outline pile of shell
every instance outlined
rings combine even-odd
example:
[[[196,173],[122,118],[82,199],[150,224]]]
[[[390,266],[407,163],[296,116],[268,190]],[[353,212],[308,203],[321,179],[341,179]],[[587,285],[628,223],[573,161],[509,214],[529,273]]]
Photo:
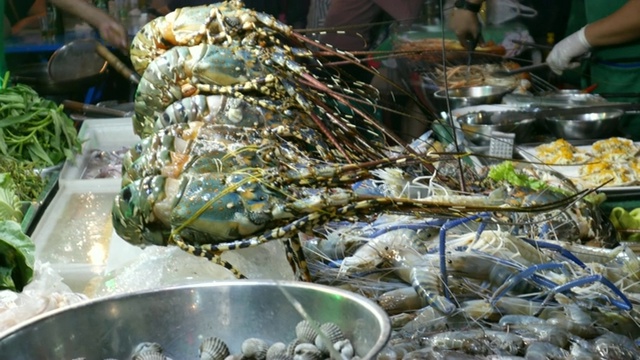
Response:
[[[197,359],[205,360],[320,360],[330,358],[336,358],[346,360],[359,360],[351,343],[337,324],[330,322],[315,325],[304,319],[296,325],[295,330],[296,338],[288,343],[282,342],[270,342],[257,338],[248,338],[241,345],[240,353],[232,354],[226,343],[220,338],[213,336],[204,339],[200,345]],[[160,344],[153,342],[143,342],[136,346],[129,359],[134,360],[172,360]],[[83,360],[86,358],[76,358],[75,360]],[[185,359],[184,355],[179,359]]]

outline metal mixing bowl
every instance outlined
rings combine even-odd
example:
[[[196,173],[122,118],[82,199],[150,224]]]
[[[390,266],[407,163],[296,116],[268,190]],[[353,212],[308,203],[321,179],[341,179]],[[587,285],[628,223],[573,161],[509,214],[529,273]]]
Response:
[[[390,323],[388,315],[378,306],[366,298],[347,291],[321,285],[299,282],[288,282],[236,280],[232,281],[221,281],[209,284],[183,286],[102,298],[44,314],[0,335],[0,354],[7,359],[85,359],[128,358],[135,346],[143,342],[156,342],[164,347],[165,355],[174,359],[196,359],[201,340],[214,335],[226,342],[232,354],[239,354],[242,342],[251,337],[261,338],[271,343],[280,341],[286,344],[295,339],[295,325],[303,319],[285,293],[298,301],[310,317],[320,322],[335,322],[351,341],[357,354],[363,359],[372,359],[386,344],[390,335]]]
[[[613,109],[606,112],[584,113],[586,114],[573,115],[550,117],[545,119],[545,125],[554,136],[570,140],[596,139],[612,137],[620,134],[622,125],[621,119],[624,112],[621,110]]]
[[[449,102],[451,109],[457,109],[463,107],[475,105],[500,103],[505,95],[512,90],[508,87],[489,85],[481,86],[462,87],[445,90],[445,89],[436,91],[433,96],[436,100],[440,111],[447,111],[446,103],[447,93],[449,97]]]
[[[476,145],[485,146],[489,145],[493,132],[511,133],[515,134],[515,143],[521,143],[526,142],[530,137],[534,129],[536,122],[535,118],[511,120],[496,122],[492,121],[490,112],[473,112],[458,117],[457,119],[467,139]]]

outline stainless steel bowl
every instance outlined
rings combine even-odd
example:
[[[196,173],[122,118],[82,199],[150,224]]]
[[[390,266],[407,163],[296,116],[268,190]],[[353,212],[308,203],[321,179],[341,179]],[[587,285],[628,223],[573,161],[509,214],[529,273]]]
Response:
[[[515,134],[515,143],[523,143],[530,139],[537,120],[534,118],[502,121],[498,122],[492,121],[490,112],[473,112],[458,117],[457,119],[467,139],[476,145],[485,146],[489,146],[493,132],[511,133]]]
[[[449,103],[452,110],[468,106],[486,104],[493,104],[500,103],[502,99],[511,89],[507,87],[490,85],[481,86],[463,87],[445,90],[445,89],[436,91],[433,96],[435,98],[440,111],[447,111],[446,103],[447,93],[449,97]]]
[[[619,135],[622,127],[621,118],[625,112],[616,109],[605,112],[585,113],[586,114],[551,117],[545,119],[545,124],[549,131],[556,137],[571,140],[594,139],[607,138],[613,136]]]
[[[286,282],[237,280],[168,288],[98,299],[45,314],[0,335],[0,354],[7,359],[85,359],[128,358],[135,346],[143,342],[156,342],[163,346],[167,356],[174,359],[196,359],[199,345],[204,338],[214,336],[221,338],[229,347],[232,354],[239,354],[242,342],[251,337],[261,338],[271,343],[281,341],[286,344],[295,339],[295,325],[303,319],[285,293],[298,301],[310,317],[320,322],[335,322],[351,341],[357,354],[364,359],[372,359],[386,344],[390,335],[390,323],[388,315],[378,306],[369,300],[353,293],[326,286],[300,282]]]

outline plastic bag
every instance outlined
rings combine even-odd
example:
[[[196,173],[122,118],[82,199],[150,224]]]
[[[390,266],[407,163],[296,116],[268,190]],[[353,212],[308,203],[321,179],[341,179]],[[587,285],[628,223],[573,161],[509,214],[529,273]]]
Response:
[[[62,277],[47,263],[41,263],[36,260],[33,280],[19,293],[8,290],[0,291],[0,331],[6,330],[38,315],[73,304],[79,303],[88,299],[86,295],[73,292],[63,281]]]

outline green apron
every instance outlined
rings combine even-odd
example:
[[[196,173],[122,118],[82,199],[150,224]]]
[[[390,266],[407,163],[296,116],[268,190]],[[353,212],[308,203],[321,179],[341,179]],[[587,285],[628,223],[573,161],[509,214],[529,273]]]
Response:
[[[590,60],[584,63],[582,70],[581,86],[584,88],[597,83],[594,93],[607,94],[627,94],[635,96],[607,96],[608,101],[635,102],[640,102],[640,41],[635,41],[624,45],[596,48],[592,49]],[[616,11],[625,4],[628,0],[573,0],[571,14],[567,29],[567,34],[577,31],[583,26],[605,17]],[[640,140],[640,115],[628,115],[624,118],[627,124],[624,129],[624,135],[636,141]]]

